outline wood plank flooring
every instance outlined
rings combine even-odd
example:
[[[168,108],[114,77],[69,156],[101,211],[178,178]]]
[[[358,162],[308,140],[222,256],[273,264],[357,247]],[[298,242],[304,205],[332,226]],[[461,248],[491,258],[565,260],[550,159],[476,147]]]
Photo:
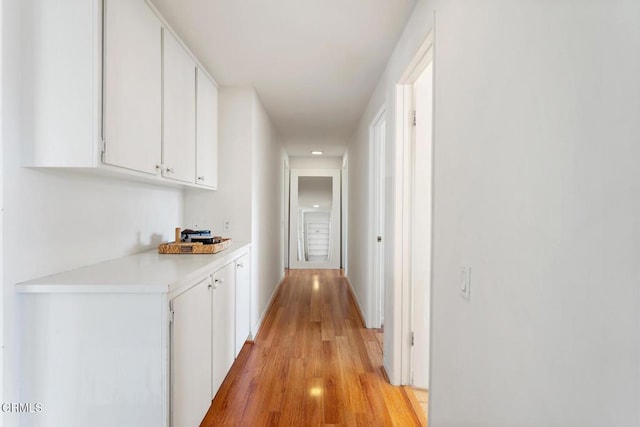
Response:
[[[202,423],[202,427],[225,425],[247,426],[419,426],[427,423],[414,410],[415,396],[402,387],[391,386],[386,379],[382,366],[382,349],[375,330],[365,329],[347,284],[339,270],[292,270],[282,284],[254,343],[245,345],[220,389]]]
[[[416,400],[413,400],[415,410],[419,417],[422,423],[425,425],[427,424],[428,408],[428,390],[408,387],[411,392],[414,396]]]

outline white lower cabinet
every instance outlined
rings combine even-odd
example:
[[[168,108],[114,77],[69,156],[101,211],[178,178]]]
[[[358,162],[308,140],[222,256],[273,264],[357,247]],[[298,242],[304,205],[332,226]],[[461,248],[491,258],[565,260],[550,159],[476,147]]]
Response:
[[[172,426],[196,426],[200,424],[211,403],[211,368],[212,340],[211,277],[208,277],[171,301],[171,311],[173,319],[171,333],[171,403],[173,408],[171,418]]]
[[[236,355],[236,340],[238,319],[236,311],[237,304],[236,295],[237,284],[243,282],[242,290],[249,289],[248,276],[244,275],[244,270],[249,271],[249,254],[245,254],[212,273],[170,301],[171,322],[171,413],[172,427],[183,427],[196,426],[200,424],[233,363]],[[246,313],[247,319],[242,319],[239,323],[246,326],[247,331],[242,342],[248,337],[249,313],[247,308]]]
[[[213,274],[212,315],[212,373],[211,377],[212,385],[211,395],[214,397],[232,365],[234,360],[235,318],[235,267],[233,262],[220,270]]]
[[[84,285],[75,286],[66,282],[65,286],[46,284],[34,291],[18,286],[21,322],[20,344],[21,348],[20,372],[21,400],[35,409],[20,413],[4,414],[2,418],[24,427],[47,427],[54,426],[77,427],[112,427],[167,426],[165,375],[166,371],[167,325],[166,294],[150,291],[141,293],[136,290],[113,288],[96,292],[87,289],[90,278],[85,277]]]
[[[250,245],[234,242],[234,247],[216,255],[163,255],[150,251],[79,268],[15,284],[21,327],[19,338],[21,359],[18,374],[21,380],[21,401],[29,404],[33,411],[15,414],[15,422],[24,427],[62,426],[67,427],[140,427],[191,427],[199,425],[234,361],[236,329],[236,283],[244,280],[238,265],[248,266]]]
[[[244,344],[251,334],[250,313],[250,297],[251,275],[250,271],[251,265],[249,252],[235,261],[236,273],[236,293],[235,308],[236,312],[235,329],[235,356],[237,357]]]

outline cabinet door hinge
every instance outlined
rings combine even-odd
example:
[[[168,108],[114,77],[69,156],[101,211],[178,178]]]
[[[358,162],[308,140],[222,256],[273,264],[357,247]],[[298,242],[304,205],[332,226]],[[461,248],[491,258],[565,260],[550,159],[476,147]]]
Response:
[[[417,114],[415,109],[413,112],[412,126],[414,126],[415,127],[417,123]]]
[[[101,154],[101,158],[104,163],[105,154],[106,150],[106,140],[102,139],[101,142],[100,146]]]
[[[414,332],[411,332],[411,346],[414,346],[415,344],[415,336]]]
[[[170,302],[169,307],[169,323],[173,323],[174,321],[174,313],[173,302]]]

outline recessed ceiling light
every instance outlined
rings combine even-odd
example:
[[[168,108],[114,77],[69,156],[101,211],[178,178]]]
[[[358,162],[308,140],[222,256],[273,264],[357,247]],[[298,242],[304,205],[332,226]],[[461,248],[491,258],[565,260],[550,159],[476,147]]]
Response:
[[[319,208],[319,205],[318,204],[314,204],[313,207],[315,208]]]
[[[321,151],[312,151],[311,154],[314,155],[321,155],[324,153]]]

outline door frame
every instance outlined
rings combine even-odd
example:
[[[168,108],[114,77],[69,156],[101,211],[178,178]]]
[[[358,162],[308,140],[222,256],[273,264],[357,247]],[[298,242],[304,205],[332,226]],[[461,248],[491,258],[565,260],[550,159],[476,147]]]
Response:
[[[417,353],[419,345],[430,345],[430,331],[421,327],[422,315],[430,316],[430,302],[432,269],[433,227],[433,157],[433,136],[432,132],[433,122],[433,65],[432,58],[427,58],[425,67],[413,85],[412,101],[415,120],[412,126],[411,200],[410,204],[411,228],[410,273],[409,293],[410,297],[410,320],[409,325],[412,341],[410,348],[410,366],[409,383],[413,386],[428,389],[428,363],[430,359],[429,348],[426,348],[427,354]],[[421,375],[417,385],[415,375],[416,365],[420,374],[426,374],[426,382]],[[424,135],[419,138],[418,130],[426,125],[430,127]],[[419,246],[422,235],[426,237],[427,245]],[[419,108],[419,94],[424,97],[424,104]],[[425,357],[427,360],[426,373],[423,366]],[[428,300],[419,302],[425,296]],[[420,114],[423,107],[425,115]],[[427,83],[430,87],[420,86]],[[426,283],[422,278],[426,276]],[[427,204],[419,207],[421,203]]]
[[[434,33],[432,29],[396,84],[395,99],[396,121],[395,169],[398,173],[395,185],[396,202],[394,208],[394,282],[400,285],[393,288],[394,302],[393,312],[394,340],[392,347],[394,354],[393,378],[400,378],[400,384],[411,384],[411,335],[412,315],[411,311],[412,275],[412,246],[413,138],[413,85],[430,63],[434,63],[434,71],[432,77],[435,83]],[[434,134],[435,128],[435,109],[432,108],[432,151],[435,144]],[[433,331],[433,298],[430,302],[430,330]],[[430,359],[429,363],[430,381],[432,376],[432,347],[430,343],[429,348]],[[433,102],[435,102],[435,84],[433,85]],[[433,190],[431,207],[433,219]],[[433,251],[431,251],[431,264],[433,265]],[[433,220],[431,228],[433,234]],[[432,270],[430,282],[433,276]]]
[[[369,326],[375,328],[383,327],[384,317],[385,269],[385,251],[386,247],[385,224],[385,206],[386,200],[385,189],[386,167],[386,105],[383,105],[375,116],[370,125],[369,132],[370,166],[369,192],[370,208],[370,221],[369,248],[370,257],[369,270],[369,281],[373,286],[373,296],[371,300]],[[378,235],[383,239],[380,243],[377,239]]]
[[[289,239],[289,269],[339,269],[341,260],[341,247],[340,243],[341,221],[341,181],[340,177],[341,173],[341,169],[290,169],[290,188]],[[297,257],[298,251],[298,235],[297,231],[299,223],[298,184],[298,178],[301,177],[328,177],[332,178],[332,204],[330,216],[331,220],[330,237],[330,259],[326,262],[298,261]]]
[[[341,266],[344,276],[348,278],[348,256],[347,258],[348,251],[348,157],[346,153],[343,158],[341,173],[341,252]]]
[[[4,216],[4,196],[3,192],[4,180],[4,172],[3,168],[4,160],[3,154],[4,140],[3,135],[4,129],[3,125],[4,107],[3,76],[3,23],[3,14],[4,2],[0,2],[0,278],[4,277],[4,269],[3,238]],[[0,384],[4,384],[4,292],[4,288],[0,293]],[[0,387],[0,402],[4,402],[4,387]],[[3,421],[0,418],[0,427]],[[0,283],[4,284],[4,280],[2,279]]]
[[[290,168],[288,158],[283,158],[283,190],[282,221],[282,259],[282,268],[281,275],[289,268],[289,234],[290,220],[289,216],[290,196]]]

